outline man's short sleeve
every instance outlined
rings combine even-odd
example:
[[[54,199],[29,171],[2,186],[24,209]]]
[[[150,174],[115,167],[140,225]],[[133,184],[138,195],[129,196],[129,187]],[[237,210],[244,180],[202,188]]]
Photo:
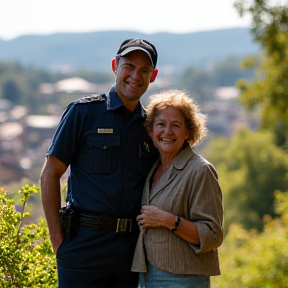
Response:
[[[46,156],[52,155],[56,157],[61,161],[67,165],[70,164],[74,156],[80,141],[81,137],[81,132],[84,127],[80,127],[80,122],[81,124],[80,118],[84,116],[81,115],[81,106],[74,103],[71,103],[66,109],[58,125],[52,141],[52,143],[47,152]]]

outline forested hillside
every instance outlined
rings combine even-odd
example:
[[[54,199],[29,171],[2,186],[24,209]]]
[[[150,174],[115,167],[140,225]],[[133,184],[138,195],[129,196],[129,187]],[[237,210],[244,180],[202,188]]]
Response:
[[[61,33],[49,35],[32,35],[22,36],[9,41],[4,41],[0,40],[0,60],[17,61],[40,68],[56,69],[73,68],[90,69],[98,71],[105,71],[110,70],[110,61],[115,55],[121,42],[129,38],[139,37],[147,40],[156,45],[159,55],[158,67],[170,65],[178,72],[187,66],[193,66],[204,69],[229,56],[242,57],[249,55],[254,54],[260,50],[259,45],[253,41],[253,37],[248,28],[234,28],[232,29],[227,29],[180,34],[165,33],[145,34],[134,31],[116,31],[81,33]]]

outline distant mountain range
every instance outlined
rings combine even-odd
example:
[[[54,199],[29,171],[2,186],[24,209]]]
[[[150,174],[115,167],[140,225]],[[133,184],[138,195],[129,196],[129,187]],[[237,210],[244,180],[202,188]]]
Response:
[[[253,37],[248,28],[232,28],[218,30],[181,34],[164,33],[146,34],[133,31],[113,31],[82,33],[60,33],[48,35],[29,35],[23,36],[7,41],[0,40],[0,60],[9,61],[17,61],[23,64],[46,69],[55,69],[68,67],[89,69],[97,71],[110,71],[110,64],[122,41],[129,38],[137,37],[146,39],[155,45],[159,54],[158,66],[170,65],[177,69],[181,70],[188,66],[200,67],[204,68],[229,56],[242,57],[260,52],[260,46],[253,41]]]

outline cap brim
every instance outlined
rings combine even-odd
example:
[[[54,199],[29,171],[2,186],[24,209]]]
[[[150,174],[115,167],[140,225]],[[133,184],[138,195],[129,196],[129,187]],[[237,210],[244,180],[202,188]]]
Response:
[[[140,50],[144,52],[148,55],[151,62],[153,66],[154,68],[154,66],[151,56],[149,52],[143,48],[138,46],[133,46],[135,47],[129,47],[127,48],[119,54],[117,55],[123,56],[131,52],[136,50]]]

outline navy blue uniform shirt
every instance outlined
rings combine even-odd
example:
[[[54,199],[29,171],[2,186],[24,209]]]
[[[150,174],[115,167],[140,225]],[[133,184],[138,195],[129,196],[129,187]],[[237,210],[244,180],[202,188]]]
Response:
[[[145,111],[139,102],[133,113],[128,113],[113,86],[107,95],[103,95],[95,98],[83,98],[68,105],[57,128],[51,145],[46,156],[53,155],[70,167],[67,192],[68,199],[73,199],[74,205],[78,208],[112,218],[134,218],[139,214],[141,207],[141,199],[144,183],[151,167],[158,157],[158,153],[146,131],[143,124],[145,120]]]

